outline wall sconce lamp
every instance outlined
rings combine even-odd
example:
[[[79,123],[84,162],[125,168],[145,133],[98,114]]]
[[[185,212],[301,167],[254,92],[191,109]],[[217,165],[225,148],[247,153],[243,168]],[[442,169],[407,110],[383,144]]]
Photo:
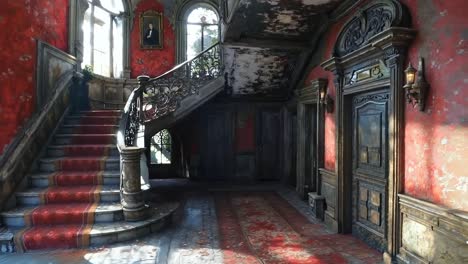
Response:
[[[415,108],[417,105],[420,111],[424,111],[426,94],[429,87],[424,75],[424,63],[423,58],[420,57],[417,71],[410,63],[408,67],[405,71],[406,79],[406,83],[403,87],[406,91],[407,102],[412,104]]]
[[[324,87],[320,90],[319,97],[319,103],[323,105],[323,106],[326,110],[327,113],[332,113],[333,111],[334,106],[334,102],[333,100],[328,93],[327,87],[326,86],[322,86]]]

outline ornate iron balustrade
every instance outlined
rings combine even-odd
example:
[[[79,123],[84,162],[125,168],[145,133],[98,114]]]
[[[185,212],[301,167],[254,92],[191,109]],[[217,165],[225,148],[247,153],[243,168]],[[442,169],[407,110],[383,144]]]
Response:
[[[117,146],[121,156],[121,175],[120,184],[121,200],[124,217],[127,221],[137,221],[145,219],[149,214],[142,194],[141,183],[140,159],[144,149],[137,146],[137,136],[140,128],[145,122],[153,120],[173,112],[179,107],[181,101],[188,96],[198,93],[201,87],[222,75],[223,69],[221,49],[219,44],[215,44],[192,59],[181,64],[161,76],[154,78],[143,76],[138,76],[139,86],[132,92],[127,101],[119,126],[119,130],[117,134]]]
[[[140,86],[142,86],[143,92],[142,121],[145,122],[153,120],[174,112],[179,106],[181,101],[188,96],[198,94],[199,89],[211,81],[219,77],[223,74],[223,67],[221,50],[218,42],[193,58],[181,64],[164,74],[153,79],[149,79],[145,82],[140,82]]]
[[[123,117],[120,124],[118,136],[118,146],[136,146],[136,138],[141,124],[156,119],[174,112],[179,106],[181,101],[185,98],[191,95],[198,94],[199,89],[211,81],[223,75],[223,69],[222,54],[220,44],[216,43],[195,57],[177,66],[171,70],[155,78],[151,78],[148,76],[138,76],[139,87],[134,90],[129,97],[125,107]]]
[[[121,121],[120,122],[119,129],[117,137],[118,145],[119,149],[126,146],[135,146],[137,141],[135,141],[141,121],[142,90],[140,86],[131,93],[125,106]]]

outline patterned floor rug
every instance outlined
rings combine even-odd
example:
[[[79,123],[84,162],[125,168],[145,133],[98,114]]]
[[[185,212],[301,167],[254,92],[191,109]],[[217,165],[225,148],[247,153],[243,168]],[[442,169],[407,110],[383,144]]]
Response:
[[[286,264],[315,264],[368,263],[374,263],[381,258],[381,254],[369,247],[361,241],[349,235],[330,234],[322,225],[311,223],[285,200],[274,192],[226,192],[216,194],[215,198],[220,234],[220,245],[223,251],[224,263],[228,264],[251,263]]]

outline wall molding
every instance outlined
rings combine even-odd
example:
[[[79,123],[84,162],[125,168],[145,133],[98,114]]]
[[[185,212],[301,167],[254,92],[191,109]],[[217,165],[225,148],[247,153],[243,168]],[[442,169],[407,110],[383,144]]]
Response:
[[[320,168],[319,170],[321,190],[321,194],[325,199],[325,205],[324,220],[326,225],[335,232],[338,232],[337,209],[337,198],[338,200],[337,191],[337,176],[335,172],[328,170],[324,168]]]
[[[403,194],[398,194],[401,213],[402,232],[401,239],[401,247],[397,258],[400,263],[466,263],[468,260],[467,247],[466,243],[468,240],[468,212],[452,209],[425,201]],[[414,247],[415,243],[418,246]]]
[[[60,78],[64,78],[68,74],[74,72],[77,66],[77,60],[75,57],[60,50],[51,45],[41,41],[37,41],[37,54],[36,77],[36,111],[40,111],[55,93],[59,86],[55,84],[61,82]]]
[[[89,94],[90,104],[92,109],[122,109],[131,93],[138,85],[138,81],[135,79],[117,79],[101,76],[96,75],[89,83]]]

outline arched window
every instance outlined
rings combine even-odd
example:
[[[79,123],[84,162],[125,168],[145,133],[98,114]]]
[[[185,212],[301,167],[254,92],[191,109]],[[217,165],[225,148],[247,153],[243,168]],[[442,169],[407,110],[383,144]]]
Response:
[[[188,59],[190,59],[220,40],[220,28],[219,23],[220,21],[218,13],[211,1],[207,0],[204,4],[199,2],[194,4],[184,6],[179,14],[182,24],[179,24],[178,43],[178,59],[179,63]]]
[[[121,77],[123,69],[123,31],[124,5],[122,0],[107,0],[103,1],[95,0],[88,0],[89,6],[85,13],[82,27],[84,35],[83,44],[83,59],[82,68],[86,65],[91,65],[93,69],[94,73],[108,77]]]
[[[151,145],[150,149],[151,153],[151,164],[170,164],[171,162],[172,141],[171,136],[168,130],[164,129],[153,136],[151,140]]]

